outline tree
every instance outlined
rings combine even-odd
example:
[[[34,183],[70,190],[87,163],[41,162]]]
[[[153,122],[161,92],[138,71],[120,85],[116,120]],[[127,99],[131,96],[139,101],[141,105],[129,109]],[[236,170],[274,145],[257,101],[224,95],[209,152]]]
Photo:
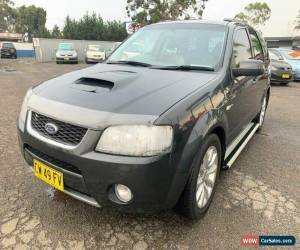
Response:
[[[0,0],[0,31],[8,31],[12,32],[14,30],[15,16],[15,10],[13,7],[14,3],[12,1],[8,0]]]
[[[103,36],[104,40],[111,41],[120,41],[124,40],[127,36],[128,35],[124,25],[121,23],[117,21],[109,21],[105,23],[105,31]]]
[[[83,17],[78,20],[72,19],[68,16],[66,17],[65,22],[63,29],[63,37],[67,39],[90,40],[116,41],[121,41],[128,36],[124,25],[117,21],[109,21],[105,22],[102,18],[94,13],[93,12],[90,16],[87,12]]]
[[[54,25],[54,26],[51,33],[51,37],[57,39],[58,39],[62,38],[62,34],[59,27],[57,26],[59,25]]]
[[[254,26],[255,28],[259,28],[259,26],[263,26],[266,22],[266,21],[270,19],[271,14],[271,10],[267,3],[255,2],[256,3],[251,3],[245,7],[243,12],[241,12],[236,15],[235,14],[234,20]]]
[[[126,9],[128,17],[130,17],[135,22],[141,25],[147,24],[148,22],[153,23],[166,20],[186,19],[190,19],[192,14],[198,18],[202,18],[203,12],[205,8],[205,3],[209,0],[127,0],[127,5]]]
[[[46,28],[45,26],[47,13],[46,12],[43,8],[37,7],[33,5],[27,6],[24,5],[16,9],[16,19],[15,28],[16,32],[24,34],[27,33],[30,41],[33,37],[46,37],[46,38],[50,37],[50,33]]]

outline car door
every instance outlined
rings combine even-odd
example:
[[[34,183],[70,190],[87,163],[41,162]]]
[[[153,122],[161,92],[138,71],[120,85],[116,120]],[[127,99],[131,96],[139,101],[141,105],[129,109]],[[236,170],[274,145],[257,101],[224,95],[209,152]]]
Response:
[[[253,59],[263,61],[265,64],[265,70],[264,74],[254,77],[251,88],[251,91],[249,91],[251,105],[252,107],[252,115],[250,118],[254,119],[256,115],[260,112],[262,102],[262,98],[268,82],[268,72],[269,60],[268,56],[266,52],[264,52],[263,46],[256,31],[251,28],[249,28],[249,33],[251,45],[252,49]]]
[[[231,74],[231,83],[229,88],[226,94],[227,102],[225,110],[228,120],[229,133],[228,138],[230,143],[243,129],[247,125],[252,114],[252,109],[251,105],[252,101],[250,99],[251,91],[251,87],[253,83],[253,76],[242,76],[236,77]],[[250,42],[248,34],[246,28],[239,28],[235,30],[233,41],[233,46],[232,55],[231,68],[239,68],[240,62],[252,58],[252,51]]]

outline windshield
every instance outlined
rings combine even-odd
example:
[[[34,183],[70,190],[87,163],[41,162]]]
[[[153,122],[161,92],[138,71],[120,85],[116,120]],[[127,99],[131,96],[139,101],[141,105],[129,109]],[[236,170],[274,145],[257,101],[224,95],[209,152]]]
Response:
[[[71,43],[60,43],[58,49],[61,50],[74,50],[74,45]]]
[[[300,60],[300,51],[290,50],[282,50],[281,52],[286,59],[291,60]]]
[[[201,24],[197,23],[191,24],[189,23],[175,24],[166,24],[149,26],[135,33],[116,50],[111,56],[109,62],[118,61],[133,61],[158,66],[179,66],[183,65],[198,66],[202,66],[214,68],[221,62],[222,54],[225,42],[226,32],[227,28],[221,25]]]
[[[90,51],[95,51],[100,52],[98,51],[102,51],[104,50],[100,47],[102,46],[96,45],[89,45],[87,50]]]
[[[11,43],[3,43],[2,46],[4,48],[14,48],[13,44]]]

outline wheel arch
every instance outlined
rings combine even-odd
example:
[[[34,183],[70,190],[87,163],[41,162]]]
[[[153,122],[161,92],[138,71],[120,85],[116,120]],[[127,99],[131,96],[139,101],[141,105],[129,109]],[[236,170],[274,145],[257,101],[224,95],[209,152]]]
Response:
[[[220,141],[222,153],[222,158],[221,156],[222,162],[223,162],[226,150],[226,133],[224,127],[220,124],[219,124],[215,126],[209,131],[208,135],[209,134],[216,134]]]

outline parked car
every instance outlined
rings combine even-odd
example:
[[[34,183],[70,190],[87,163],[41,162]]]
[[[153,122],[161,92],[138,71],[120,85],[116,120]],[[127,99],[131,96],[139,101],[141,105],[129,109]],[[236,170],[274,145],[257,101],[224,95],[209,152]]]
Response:
[[[85,62],[87,63],[96,62],[96,63],[104,61],[106,56],[105,54],[105,50],[99,45],[88,45],[87,49],[86,50]]]
[[[283,84],[281,85],[286,85],[290,82],[293,81],[293,72],[292,67],[289,63],[285,62],[282,56],[275,53],[271,50],[269,50],[269,54],[271,61],[271,82],[278,83]]]
[[[59,43],[58,48],[56,52],[56,62],[57,64],[62,63],[78,63],[78,54],[75,48],[73,43]]]
[[[277,49],[270,49],[271,52],[276,55],[284,61],[288,63],[292,66],[294,77],[295,80],[300,80],[300,51],[293,50],[281,48]]]
[[[270,93],[269,68],[268,52],[260,35],[250,26],[229,21],[215,22],[195,20],[159,23],[146,26],[135,33],[127,40],[103,63],[49,80],[29,90],[25,97],[18,121],[18,132],[21,150],[27,163],[33,167],[35,176],[52,186],[80,200],[95,206],[109,206],[126,211],[145,212],[169,209],[175,207],[186,217],[197,219],[204,215],[212,200],[221,168],[230,168],[237,157],[250,139],[263,125]],[[122,57],[133,44],[143,44],[143,50],[129,60],[122,60]]]
[[[121,42],[118,42],[114,43],[114,44],[110,49],[106,50],[106,58],[108,58],[113,52],[115,50],[120,46]]]
[[[0,57],[3,58],[9,58],[16,59],[17,57],[17,52],[15,47],[13,43],[11,42],[0,42]]]

